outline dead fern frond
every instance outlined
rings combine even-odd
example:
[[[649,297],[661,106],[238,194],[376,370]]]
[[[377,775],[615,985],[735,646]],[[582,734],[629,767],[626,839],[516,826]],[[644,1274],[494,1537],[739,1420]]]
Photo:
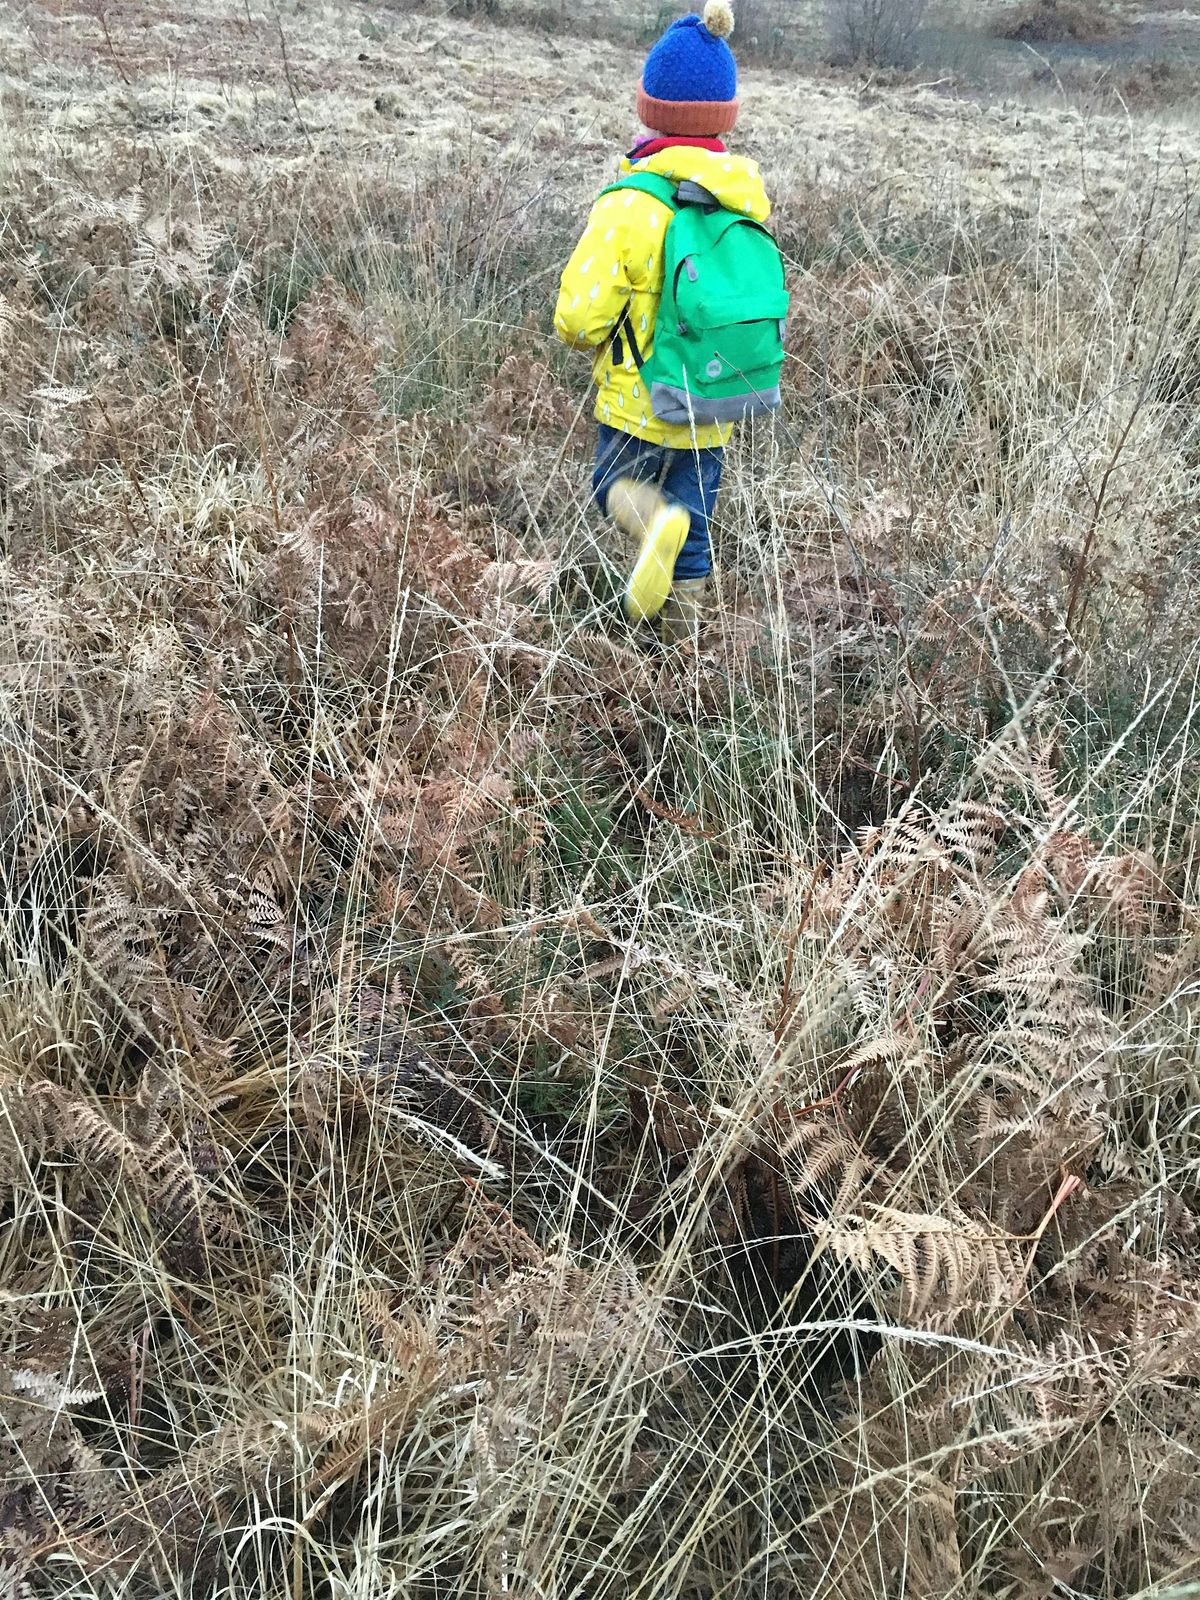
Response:
[[[1011,1304],[1024,1268],[1016,1241],[998,1234],[952,1207],[947,1216],[907,1212],[882,1204],[874,1204],[858,1213],[840,1216],[817,1226],[819,1243],[862,1274],[866,1281],[880,1283],[882,1274],[892,1273],[902,1289],[903,1315],[921,1321],[950,1324],[967,1309]]]

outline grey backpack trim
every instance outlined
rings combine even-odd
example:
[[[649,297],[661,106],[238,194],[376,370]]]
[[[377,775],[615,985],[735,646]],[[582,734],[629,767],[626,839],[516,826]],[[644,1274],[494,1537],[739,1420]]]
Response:
[[[653,383],[650,396],[653,413],[661,422],[703,426],[736,422],[752,415],[767,413],[781,406],[780,387],[722,398],[707,399],[680,388],[663,383]]]
[[[676,192],[676,200],[679,205],[695,205],[707,210],[721,209],[721,203],[714,194],[695,180],[686,179],[679,183]]]

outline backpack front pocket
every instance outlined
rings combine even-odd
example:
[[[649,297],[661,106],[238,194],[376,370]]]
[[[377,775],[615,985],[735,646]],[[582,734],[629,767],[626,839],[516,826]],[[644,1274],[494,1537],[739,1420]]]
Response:
[[[665,370],[651,388],[653,411],[662,421],[700,424],[729,422],[777,408],[780,402],[779,376],[783,360],[782,325],[788,309],[787,292],[758,293],[750,299],[737,295],[706,296],[703,291],[703,267],[692,280],[682,279],[676,302],[676,325],[667,336],[673,359],[669,382]]]

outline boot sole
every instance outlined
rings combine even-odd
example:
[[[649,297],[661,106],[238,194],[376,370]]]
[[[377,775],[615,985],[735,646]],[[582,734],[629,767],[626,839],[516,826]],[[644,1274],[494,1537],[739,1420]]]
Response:
[[[650,620],[661,612],[670,591],[675,563],[686,541],[690,527],[690,515],[681,508],[670,508],[662,513],[646,536],[627,585],[624,600],[625,615],[632,621]]]

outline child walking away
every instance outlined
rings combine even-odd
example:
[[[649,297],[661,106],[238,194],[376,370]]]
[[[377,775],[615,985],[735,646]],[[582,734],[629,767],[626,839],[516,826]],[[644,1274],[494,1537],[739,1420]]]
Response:
[[[638,542],[638,554],[625,586],[624,610],[633,622],[655,619],[665,644],[697,641],[711,566],[710,525],[722,474],[724,449],[736,420],[778,406],[787,300],[782,259],[764,224],[771,210],[755,163],[729,153],[722,137],[734,128],[738,112],[736,62],[727,41],[734,27],[730,0],[707,0],[703,15],[683,15],[667,29],[647,57],[636,104],[646,134],[621,163],[618,180],[599,194],[583,235],[563,274],[555,315],[556,331],[569,346],[593,349],[599,432],[593,487],[598,506]]]

